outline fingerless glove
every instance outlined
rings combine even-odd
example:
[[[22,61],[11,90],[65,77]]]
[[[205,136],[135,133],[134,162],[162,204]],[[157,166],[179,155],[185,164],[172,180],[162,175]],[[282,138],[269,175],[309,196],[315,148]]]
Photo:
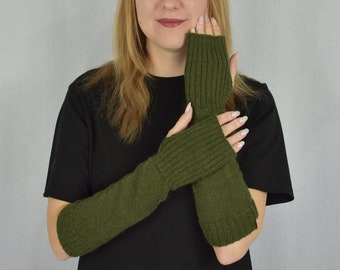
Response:
[[[215,172],[223,167],[227,160],[225,139],[215,116],[211,116],[180,133],[163,140],[157,153],[138,166],[134,171],[110,186],[88,198],[78,201],[67,206],[60,212],[57,222],[57,231],[60,242],[65,252],[71,256],[79,256],[91,252],[109,241],[128,228],[150,215],[167,196],[170,191],[199,180]],[[219,160],[215,159],[215,154],[219,156]]]
[[[235,153],[227,141],[225,141],[224,154],[228,157],[223,167],[208,175],[201,181],[193,183],[192,187],[195,199],[196,207],[199,223],[207,241],[213,246],[224,246],[234,242],[242,238],[252,232],[256,227],[257,210],[245,183],[237,162]],[[216,36],[204,35],[189,33],[187,40],[187,55],[185,73],[185,85],[186,97],[188,101],[192,102],[195,114],[194,123],[198,123],[207,117],[225,112],[225,102],[232,89],[232,83],[225,40],[224,36]],[[215,154],[215,161],[218,162],[221,158],[218,153],[213,153],[212,149],[210,154]]]

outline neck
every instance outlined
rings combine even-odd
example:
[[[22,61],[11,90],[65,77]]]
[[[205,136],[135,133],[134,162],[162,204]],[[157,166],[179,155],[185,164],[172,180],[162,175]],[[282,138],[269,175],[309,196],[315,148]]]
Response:
[[[168,50],[169,51],[161,50],[156,51],[154,50],[149,50],[148,53],[149,64],[148,65],[148,72],[152,75],[162,77],[173,77],[180,76],[184,74],[185,66],[185,50],[179,50],[174,51]]]

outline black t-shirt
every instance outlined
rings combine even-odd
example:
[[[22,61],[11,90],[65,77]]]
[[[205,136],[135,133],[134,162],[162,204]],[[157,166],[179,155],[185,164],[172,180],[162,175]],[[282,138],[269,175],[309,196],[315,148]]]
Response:
[[[44,196],[71,202],[88,197],[117,181],[130,172],[141,162],[156,153],[160,143],[182,114],[186,104],[184,89],[184,76],[165,78],[154,77],[149,90],[152,98],[148,113],[141,136],[133,145],[128,145],[119,138],[117,130],[109,126],[99,111],[99,107],[102,91],[100,85],[91,89],[83,90],[83,81],[93,73],[90,71],[73,82],[70,86],[58,118],[53,144],[46,186]],[[218,263],[212,248],[206,241],[198,225],[193,194],[190,186],[185,186],[169,194],[168,199],[159,205],[153,214],[125,231],[92,253],[80,257],[78,269],[83,270],[104,269],[125,270],[148,270],[152,269],[173,270],[216,270],[220,269],[239,270],[252,269],[249,252],[240,261],[226,267]],[[238,161],[248,187],[268,192],[267,204],[281,203],[293,200],[293,195],[280,121],[273,98],[266,86],[255,81],[248,80],[254,87],[263,93],[263,99],[250,99],[247,114],[249,118],[246,125],[250,130],[245,145],[238,155]],[[245,114],[244,109],[238,108]]]

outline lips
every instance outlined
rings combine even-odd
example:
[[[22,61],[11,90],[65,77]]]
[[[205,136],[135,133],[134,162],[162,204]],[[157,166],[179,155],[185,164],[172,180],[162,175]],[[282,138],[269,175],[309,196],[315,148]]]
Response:
[[[169,28],[173,28],[178,26],[182,24],[185,20],[175,19],[161,18],[163,19],[158,19],[157,22],[158,22],[163,26]]]

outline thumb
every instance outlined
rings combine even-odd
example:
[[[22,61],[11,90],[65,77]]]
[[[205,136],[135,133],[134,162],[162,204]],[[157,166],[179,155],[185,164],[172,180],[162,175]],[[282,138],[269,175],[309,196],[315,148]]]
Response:
[[[175,134],[180,132],[187,128],[192,119],[193,114],[193,110],[191,104],[192,103],[189,103],[186,108],[184,113],[181,116],[172,129],[170,129],[166,137],[170,137]]]
[[[235,79],[237,72],[237,63],[239,55],[240,54],[237,53],[233,54],[230,58],[230,72],[232,80],[233,86],[234,84]]]

